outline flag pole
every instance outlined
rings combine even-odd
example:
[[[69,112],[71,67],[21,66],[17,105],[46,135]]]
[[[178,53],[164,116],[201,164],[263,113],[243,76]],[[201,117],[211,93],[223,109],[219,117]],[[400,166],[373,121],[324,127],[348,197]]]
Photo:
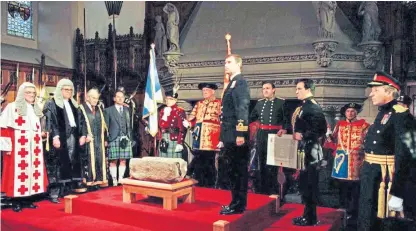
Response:
[[[87,94],[87,69],[86,52],[86,36],[87,38],[86,31],[86,11],[84,7],[84,23],[84,34],[83,45],[84,53],[83,51],[84,59],[84,78],[84,102],[86,102]]]
[[[227,47],[227,53],[226,51],[227,56],[231,54],[231,44],[230,39],[231,41],[231,36],[228,32],[225,36],[226,43]],[[221,97],[222,98],[226,88],[227,88],[228,85],[230,80],[229,81],[229,77],[230,77],[228,73],[225,73],[224,76],[224,80],[223,91]]]
[[[390,63],[390,73],[388,74],[393,75],[393,59],[392,54],[391,52]]]

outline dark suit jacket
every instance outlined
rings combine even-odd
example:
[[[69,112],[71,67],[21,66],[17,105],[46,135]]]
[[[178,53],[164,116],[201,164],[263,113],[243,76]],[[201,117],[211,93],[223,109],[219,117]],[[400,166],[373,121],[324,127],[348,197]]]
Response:
[[[118,137],[122,135],[121,132],[121,126],[122,118],[115,105],[105,109],[104,114],[106,124],[108,129],[108,133],[109,141],[113,141]],[[126,135],[131,139],[132,130],[130,122],[130,115],[129,108],[125,107],[123,107],[123,112],[125,116],[127,125],[127,134],[124,135]]]
[[[222,101],[221,129],[220,140],[225,144],[236,144],[236,136],[244,137],[247,143],[248,141],[248,122],[249,114],[250,94],[248,86],[246,81],[241,74],[237,75],[231,80],[224,93]]]

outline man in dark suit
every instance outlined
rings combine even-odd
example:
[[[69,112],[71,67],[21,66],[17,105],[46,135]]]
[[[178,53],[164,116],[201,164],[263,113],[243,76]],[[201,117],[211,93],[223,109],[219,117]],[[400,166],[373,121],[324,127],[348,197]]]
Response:
[[[222,149],[224,157],[229,159],[228,163],[230,168],[229,175],[231,187],[232,199],[231,203],[227,206],[223,206],[219,214],[228,215],[245,212],[247,202],[248,174],[247,168],[249,160],[248,135],[248,122],[249,112],[250,94],[247,82],[241,74],[242,59],[239,55],[231,54],[225,58],[225,71],[230,77],[230,82],[224,92],[222,103],[221,127],[220,142],[218,147]]]
[[[117,184],[123,177],[125,173],[126,167],[126,159],[132,158],[131,126],[130,122],[130,114],[128,108],[124,106],[125,95],[124,91],[119,89],[116,92],[113,99],[114,99],[115,104],[110,107],[105,109],[104,115],[106,124],[108,129],[109,141],[109,154],[108,159],[110,162],[110,173],[113,182],[113,186],[117,186]],[[117,160],[120,160],[120,164],[118,170],[118,179],[117,176]]]
[[[302,216],[293,219],[293,224],[299,226],[311,226],[318,223],[316,211],[318,200],[318,168],[323,157],[322,149],[321,145],[322,141],[321,139],[325,136],[327,129],[326,119],[320,106],[313,98],[313,94],[315,87],[313,81],[309,79],[302,79],[298,81],[296,88],[297,99],[302,100],[302,105],[297,108],[293,114],[292,119],[292,126],[294,131],[293,136],[294,139],[299,141],[298,146],[298,164],[300,171],[299,179],[300,183],[300,189],[302,200],[305,205],[304,211]]]

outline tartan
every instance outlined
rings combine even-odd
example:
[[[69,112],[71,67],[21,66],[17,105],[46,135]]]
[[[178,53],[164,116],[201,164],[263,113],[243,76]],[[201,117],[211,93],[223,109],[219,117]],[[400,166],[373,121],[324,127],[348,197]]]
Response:
[[[177,142],[178,141],[171,141],[170,138],[170,133],[162,133],[162,139],[165,139],[168,143],[168,148],[167,153],[162,152],[159,147],[159,157],[177,158],[182,158],[182,152],[174,152],[176,148]]]
[[[128,159],[132,158],[133,154],[132,150],[131,141],[128,141],[128,144],[125,150],[119,147],[119,136],[118,138],[111,142],[110,141],[109,148],[109,154],[108,158],[109,160],[124,159]]]

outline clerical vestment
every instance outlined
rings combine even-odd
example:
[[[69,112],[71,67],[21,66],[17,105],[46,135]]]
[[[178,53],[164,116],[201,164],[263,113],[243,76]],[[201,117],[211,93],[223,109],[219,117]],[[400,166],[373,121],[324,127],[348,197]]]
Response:
[[[363,161],[364,156],[360,153],[361,145],[363,142],[363,138],[369,126],[369,125],[365,120],[361,119],[350,123],[350,122],[344,120],[338,122],[334,129],[333,136],[337,141],[334,162],[332,172],[332,177],[345,180],[359,180],[359,176]]]
[[[212,151],[216,150],[219,142],[220,130],[220,122],[221,104],[221,100],[213,98],[214,99],[207,99],[197,102],[197,103],[190,114],[196,118],[190,122],[193,128],[194,127],[192,134],[193,140],[193,149],[195,150]]]
[[[32,105],[27,104],[27,115],[23,116],[19,115],[14,102],[7,105],[0,117],[0,136],[11,138],[12,150],[10,156],[3,152],[3,166],[1,190],[9,197],[25,197],[46,192],[48,183],[44,159],[41,132],[40,119],[35,114]]]

